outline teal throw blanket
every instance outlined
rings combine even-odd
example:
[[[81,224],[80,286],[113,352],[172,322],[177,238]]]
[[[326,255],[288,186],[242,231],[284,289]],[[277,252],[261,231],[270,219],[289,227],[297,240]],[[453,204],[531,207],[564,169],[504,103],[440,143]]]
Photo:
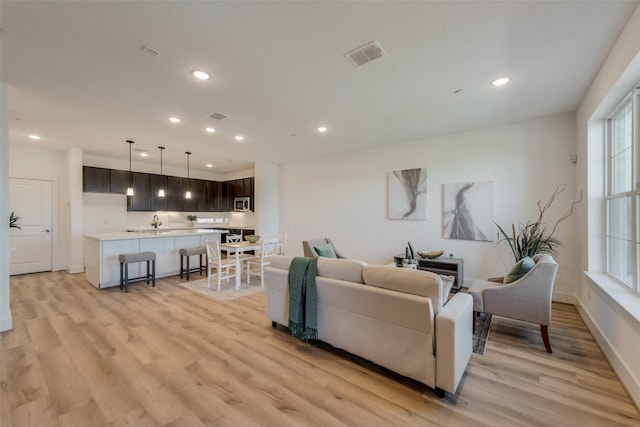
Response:
[[[288,277],[289,293],[289,313],[288,326],[293,336],[302,340],[314,340],[318,339],[317,328],[317,295],[316,286],[317,258],[294,257],[290,266]]]

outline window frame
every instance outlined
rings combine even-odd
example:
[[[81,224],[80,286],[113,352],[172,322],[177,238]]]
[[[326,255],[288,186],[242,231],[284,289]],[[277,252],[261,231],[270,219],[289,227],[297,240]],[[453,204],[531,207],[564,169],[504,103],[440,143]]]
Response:
[[[623,287],[632,291],[636,294],[640,294],[640,192],[640,85],[637,86],[624,97],[606,118],[605,135],[606,142],[605,147],[605,195],[604,199],[606,216],[605,217],[606,228],[605,237],[606,254],[605,265],[607,275]],[[626,283],[618,277],[610,272],[611,253],[612,249],[610,242],[612,225],[610,208],[611,200],[629,198],[631,207],[631,228],[630,232],[631,240],[631,283]],[[631,189],[613,194],[613,127],[614,120],[630,105],[631,108]]]

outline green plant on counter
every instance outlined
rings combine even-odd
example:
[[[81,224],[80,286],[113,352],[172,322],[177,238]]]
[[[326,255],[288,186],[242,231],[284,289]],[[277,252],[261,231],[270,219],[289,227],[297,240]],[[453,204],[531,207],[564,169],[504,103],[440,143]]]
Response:
[[[196,221],[197,219],[197,215],[189,214],[185,216],[188,221]]]
[[[20,217],[19,217],[14,214],[14,211],[12,211],[10,216],[9,221],[10,228],[16,228],[21,229],[21,228],[18,223],[18,222],[20,219]]]

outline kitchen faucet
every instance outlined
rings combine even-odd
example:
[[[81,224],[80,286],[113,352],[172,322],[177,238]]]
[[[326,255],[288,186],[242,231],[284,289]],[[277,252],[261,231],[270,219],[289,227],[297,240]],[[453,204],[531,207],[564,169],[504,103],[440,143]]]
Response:
[[[155,228],[156,232],[157,231],[159,230],[159,226],[162,225],[162,222],[158,220],[160,219],[156,213],[153,217],[151,225]]]

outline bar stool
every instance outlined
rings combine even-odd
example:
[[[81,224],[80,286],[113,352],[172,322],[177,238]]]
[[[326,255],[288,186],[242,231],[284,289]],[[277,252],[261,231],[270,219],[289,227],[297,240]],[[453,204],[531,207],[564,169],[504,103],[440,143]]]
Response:
[[[146,280],[146,284],[150,284],[150,278],[155,288],[155,269],[156,253],[154,252],[149,251],[145,252],[125,254],[119,254],[120,272],[120,289],[128,292],[129,283],[142,280]],[[146,275],[137,278],[129,279],[129,263],[146,262]],[[150,269],[150,263],[151,265],[151,272]]]
[[[196,246],[198,247],[186,248],[182,248],[179,250],[180,258],[180,278],[183,279],[183,273],[187,272],[186,273],[186,280],[189,281],[189,273],[192,271],[199,271],[200,275],[202,275],[202,273],[205,268],[203,265],[203,259],[206,255],[206,247],[202,246]],[[199,255],[199,267],[190,268],[190,257],[195,255]],[[186,257],[186,270],[184,267],[184,257]]]

